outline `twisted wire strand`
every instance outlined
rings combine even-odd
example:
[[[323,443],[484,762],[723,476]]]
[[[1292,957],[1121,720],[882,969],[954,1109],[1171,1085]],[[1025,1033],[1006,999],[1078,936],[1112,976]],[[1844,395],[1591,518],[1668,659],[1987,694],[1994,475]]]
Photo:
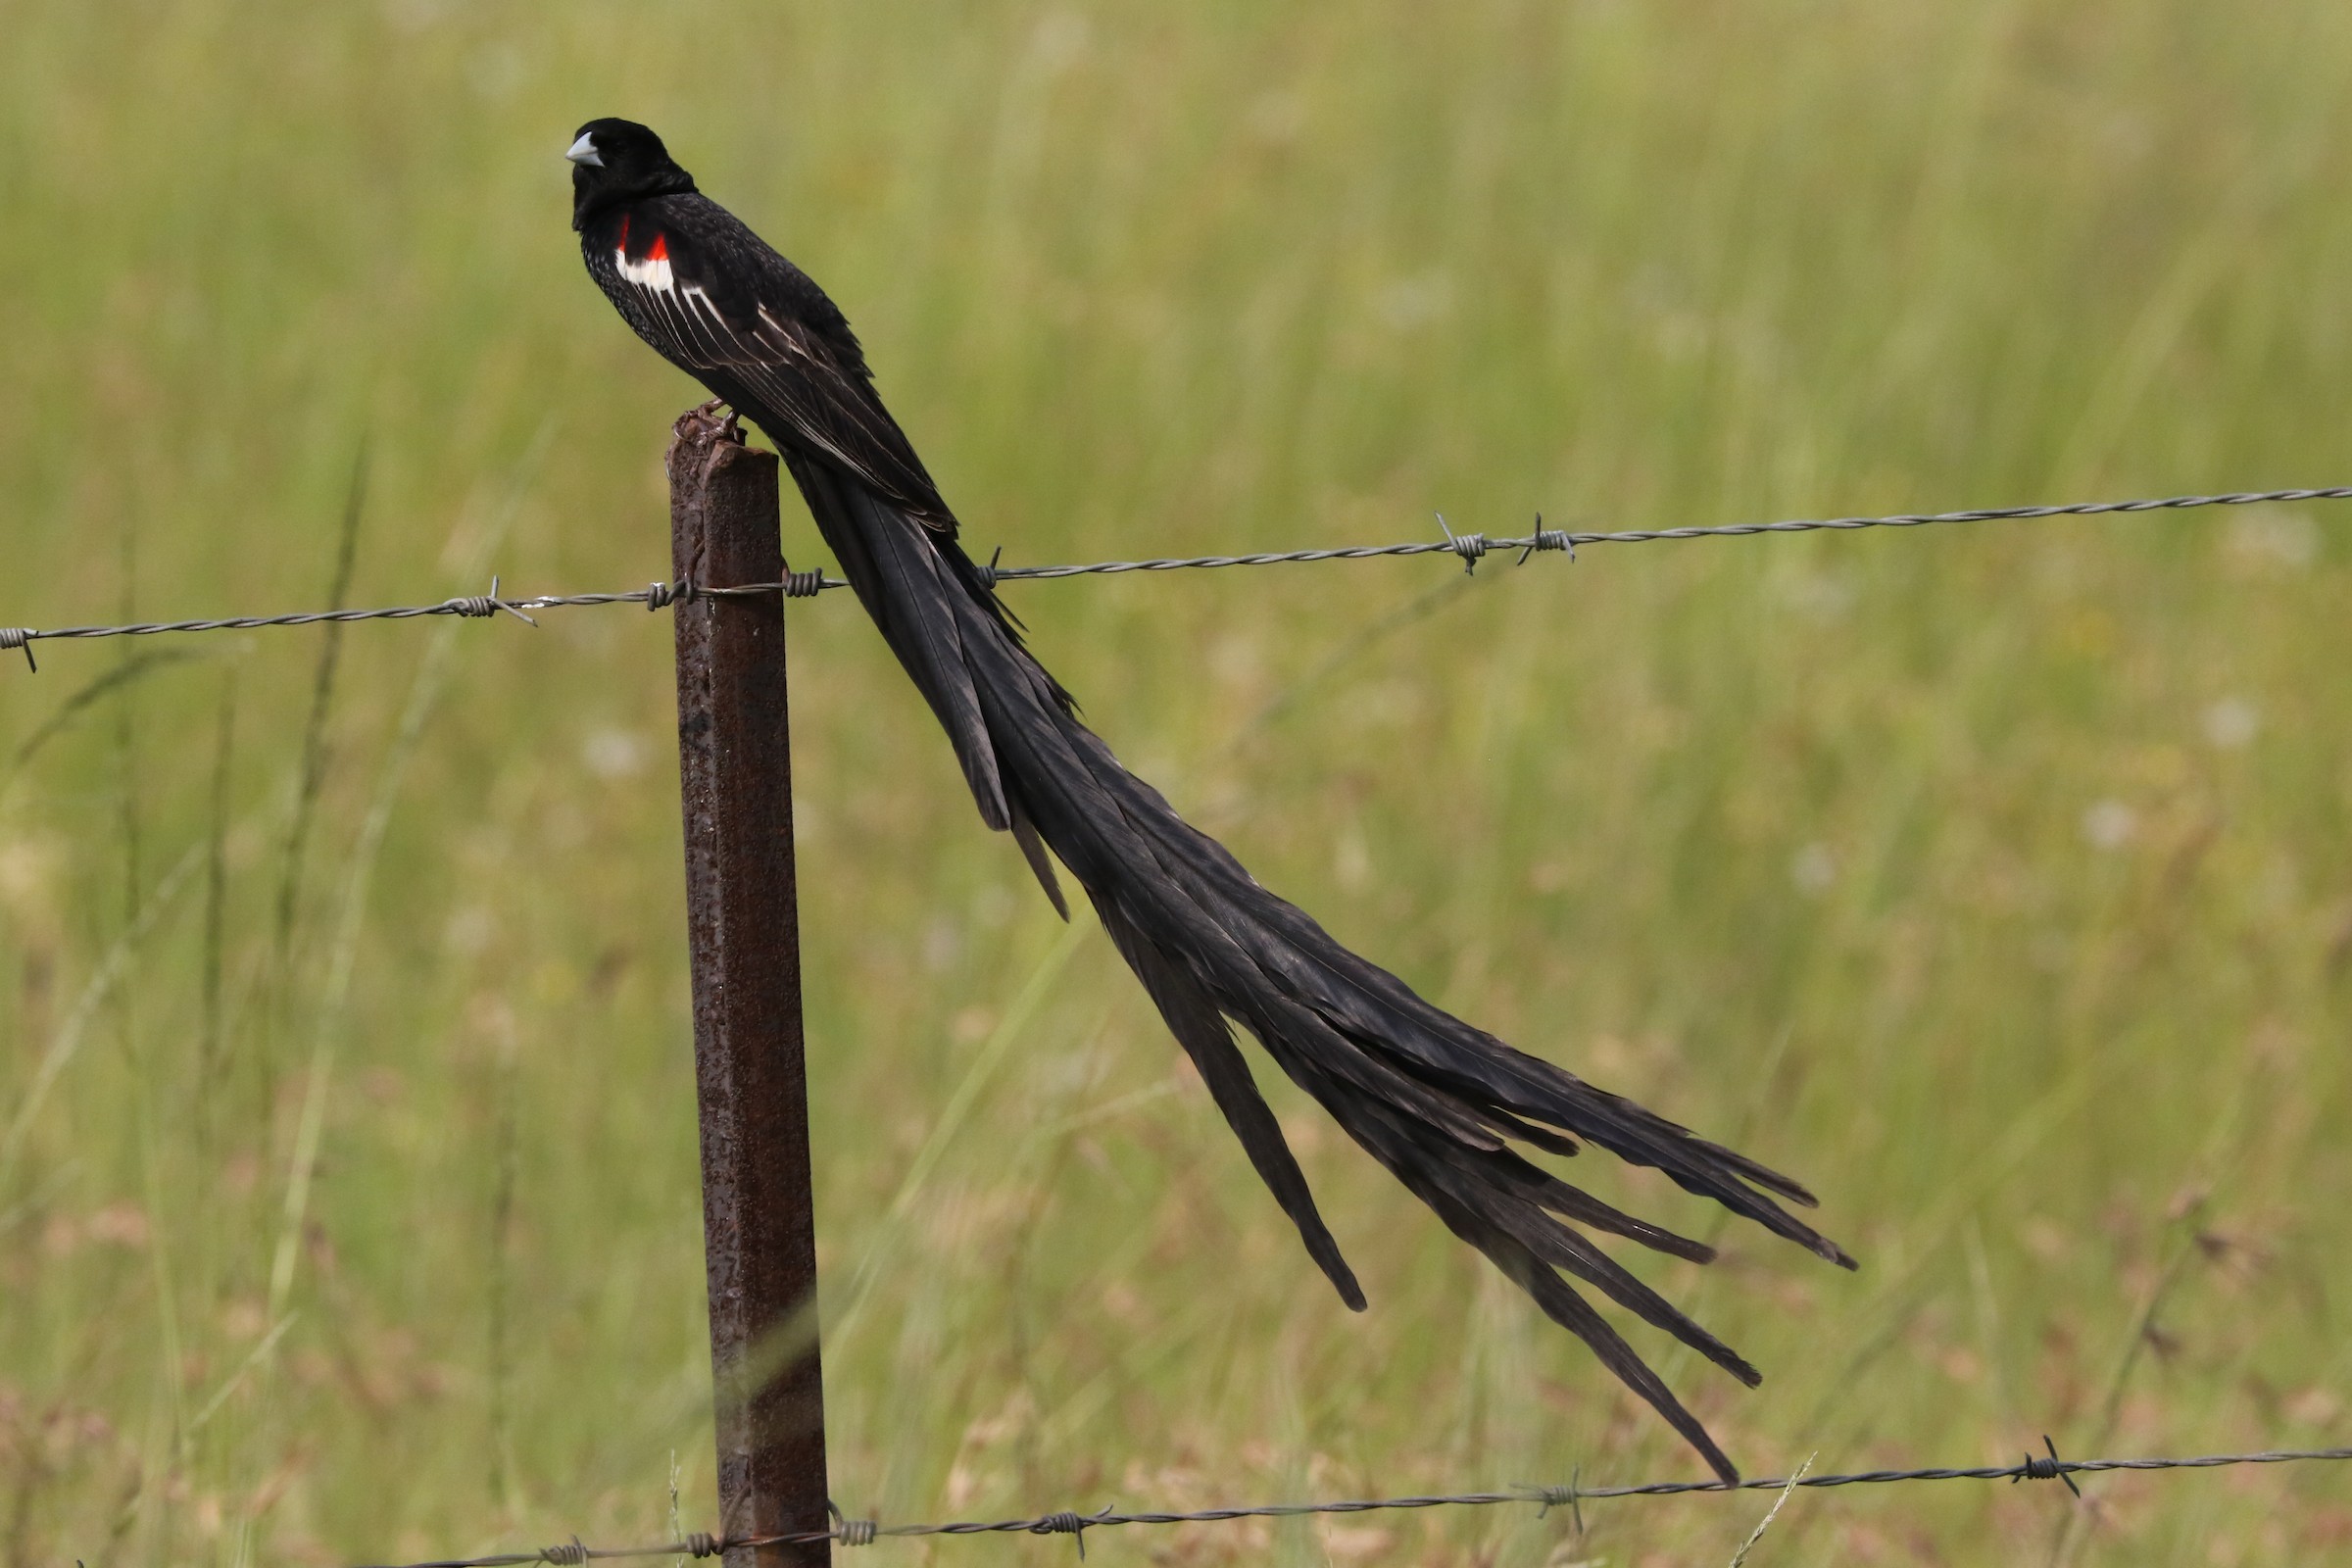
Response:
[[[547,595],[512,599],[501,596],[496,577],[489,594],[454,597],[433,604],[118,624],[99,624],[47,628],[0,627],[0,651],[23,650],[30,661],[32,642],[252,629],[451,615],[480,619],[504,612],[536,626],[527,611],[640,603],[652,611],[708,597],[753,597],[781,592],[787,597],[812,597],[821,590],[848,585],[819,571],[789,572],[784,581],[718,588],[700,587],[689,581],[651,584],[648,588],[624,592]]]
[[[1541,553],[1573,554],[1578,546],[1879,528],[2352,499],[2352,486],[2270,490],[1967,511],[1690,526],[1647,530],[1577,531],[1538,527],[1529,535],[1491,538],[1482,533],[1455,534],[1440,514],[1441,540],[1246,554],[1005,567],[991,562],[975,567],[985,583],[1180,570],[1441,555],[1453,555],[1471,572],[1489,553],[1517,551],[1520,564]],[[651,612],[704,597],[748,597],[781,592],[787,598],[806,598],[849,584],[818,570],[788,571],[783,581],[712,589],[682,580],[626,592],[543,595],[517,599],[503,598],[495,577],[490,594],[455,597],[432,604],[104,625],[40,628],[0,626],[0,652],[22,651],[33,668],[33,642],[237,630],[450,615],[480,619],[504,612],[534,624],[528,611],[639,603]]]
[[[1175,1512],[1120,1512],[1108,1507],[1088,1515],[1066,1510],[1013,1519],[894,1525],[838,1515],[826,1530],[724,1539],[701,1534],[662,1545],[590,1549],[573,1541],[540,1550],[399,1565],[403,1568],[517,1568],[521,1565],[662,1556],[711,1556],[732,1548],[829,1542],[846,1546],[870,1544],[880,1538],[1027,1534],[1070,1534],[1084,1550],[1084,1531],[1117,1526],[1213,1523],[1247,1519],[1515,1504],[1575,1509],[1581,1531],[1583,1501],[1744,1491],[1777,1491],[1960,1480],[2018,1482],[2059,1480],[2075,1491],[2074,1476],[2123,1471],[2161,1472],[2312,1461],[2352,1461],[2352,1447],[2268,1450],[2205,1455],[2071,1460],[2060,1457],[2045,1436],[2046,1453],[2013,1465],[1875,1470],[1849,1473],[1751,1479],[1729,1485],[1716,1480],[1590,1487],[1520,1485],[1505,1491],[1235,1506]]]
[[[1439,518],[1446,537],[1433,541],[1250,554],[1094,563],[1083,564],[982,568],[996,581],[1059,578],[1083,575],[1308,563],[1439,554],[1456,555],[1470,570],[1489,552],[1518,551],[1522,560],[1541,551],[1572,554],[1577,546],[1928,525],[2352,499],[2352,486],[2219,493],[2109,502],[2095,502],[1950,512],[1688,526],[1647,530],[1581,531],[1543,528],[1539,516],[1537,530],[1528,536],[1490,538],[1482,534],[1456,535]]]

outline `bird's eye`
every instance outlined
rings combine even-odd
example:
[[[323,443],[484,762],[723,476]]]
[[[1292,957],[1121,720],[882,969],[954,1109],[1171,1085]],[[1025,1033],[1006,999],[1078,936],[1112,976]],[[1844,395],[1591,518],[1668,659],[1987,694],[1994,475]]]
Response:
[[[581,133],[565,154],[566,159],[576,164],[599,168],[604,167],[604,162],[591,134]]]

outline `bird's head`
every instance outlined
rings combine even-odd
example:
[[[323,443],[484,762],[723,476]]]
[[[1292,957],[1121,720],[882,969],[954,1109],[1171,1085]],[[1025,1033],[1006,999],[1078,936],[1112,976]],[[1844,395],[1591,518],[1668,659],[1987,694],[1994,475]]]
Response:
[[[608,118],[591,121],[580,128],[565,156],[573,164],[574,228],[579,230],[598,212],[612,205],[657,195],[692,193],[697,189],[692,177],[669,157],[660,137],[646,125],[620,119]]]

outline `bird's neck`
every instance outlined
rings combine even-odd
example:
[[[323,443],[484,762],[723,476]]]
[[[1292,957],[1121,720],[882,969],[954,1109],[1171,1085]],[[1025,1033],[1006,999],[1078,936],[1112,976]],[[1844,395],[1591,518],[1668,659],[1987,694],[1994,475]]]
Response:
[[[604,184],[581,176],[589,172],[576,171],[573,228],[585,235],[590,225],[609,214],[647,199],[662,196],[694,194],[698,190],[691,175],[681,169],[674,169],[622,185]]]

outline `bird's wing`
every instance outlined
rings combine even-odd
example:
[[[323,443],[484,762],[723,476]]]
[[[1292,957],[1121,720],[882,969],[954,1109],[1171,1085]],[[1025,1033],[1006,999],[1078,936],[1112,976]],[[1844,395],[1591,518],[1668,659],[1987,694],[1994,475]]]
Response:
[[[720,208],[697,196],[640,203],[612,246],[589,251],[589,267],[634,326],[666,357],[693,374],[740,387],[740,396],[787,428],[767,432],[846,470],[871,490],[908,510],[937,531],[954,533],[955,522],[914,450],[874,392],[858,347],[840,313],[810,281]]]

